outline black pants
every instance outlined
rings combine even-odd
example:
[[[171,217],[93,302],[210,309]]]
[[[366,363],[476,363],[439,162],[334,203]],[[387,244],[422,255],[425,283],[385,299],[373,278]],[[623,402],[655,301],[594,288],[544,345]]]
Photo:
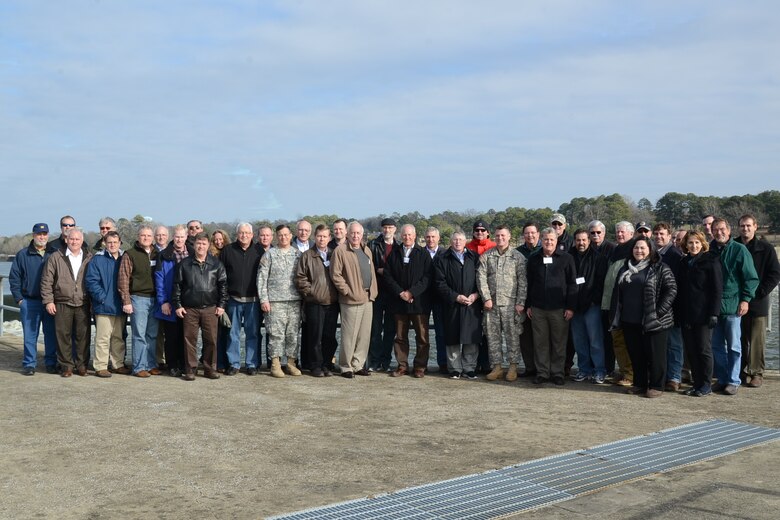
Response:
[[[165,337],[164,349],[165,351],[166,363],[169,369],[175,369],[184,370],[184,337],[183,320],[177,317],[175,321],[161,320],[164,329]]]
[[[312,369],[329,367],[337,347],[336,332],[339,309],[339,304],[322,305],[307,303],[304,306],[305,321],[304,326],[305,333],[302,338],[305,342],[302,350],[305,350],[307,364],[304,368]]]
[[[627,348],[632,363],[634,374],[634,386],[643,389],[651,389],[663,391],[666,380],[666,349],[668,330],[652,332],[644,332],[641,325],[629,324],[621,322]]]
[[[613,373],[615,369],[615,357],[612,339],[612,335],[610,331],[611,324],[609,318],[609,311],[601,310],[601,317],[604,340],[604,346],[605,368],[608,375]]]
[[[705,325],[694,325],[689,328],[686,326],[682,326],[682,333],[685,351],[689,361],[693,383],[693,387],[698,390],[709,390],[711,386],[711,382],[713,370],[713,360],[711,342],[712,330]]]

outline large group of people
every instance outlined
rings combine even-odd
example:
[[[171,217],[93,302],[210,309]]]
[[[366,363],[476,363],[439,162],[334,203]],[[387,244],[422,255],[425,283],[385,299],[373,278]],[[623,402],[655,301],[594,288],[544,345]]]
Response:
[[[477,379],[480,371],[488,381],[530,378],[534,384],[564,385],[567,380],[626,386],[628,393],[654,398],[675,390],[697,398],[716,392],[734,396],[741,385],[762,386],[769,295],[780,281],[780,265],[773,246],[757,235],[757,218],[748,214],[739,218],[739,236],[733,239],[729,222],[708,214],[702,221],[702,229],[674,230],[667,224],[617,222],[614,242],[607,240],[606,226],[597,220],[571,232],[563,214],[555,214],[547,226],[529,222],[522,227],[522,243],[513,249],[510,227],[498,224],[492,231],[482,219],[474,223],[470,241],[462,230],[451,234],[448,249],[440,245],[440,230],[428,227],[421,243],[412,222],[399,227],[393,218],[382,219],[379,236],[369,241],[359,221],[316,225],[304,220],[274,228],[238,223],[234,241],[220,228],[207,235],[198,219],[173,227],[140,225],[134,243],[124,248],[113,218],[99,220],[100,240],[90,249],[72,216],[60,218],[60,236],[50,241],[47,223],[34,224],[29,246],[16,254],[10,274],[11,291],[20,308],[24,336],[23,375],[37,373],[37,340],[43,328],[45,371],[62,377],[123,374],[144,378],[165,374],[193,382],[200,368],[209,380],[238,374],[257,375],[264,362],[272,377],[339,375],[348,379],[387,371],[391,377],[426,377],[432,347],[439,372],[452,379]],[[125,366],[128,321],[132,364]],[[90,351],[91,325],[95,324],[94,356]],[[409,337],[410,327],[415,336],[413,360]],[[434,326],[435,347],[430,342],[430,318]]]

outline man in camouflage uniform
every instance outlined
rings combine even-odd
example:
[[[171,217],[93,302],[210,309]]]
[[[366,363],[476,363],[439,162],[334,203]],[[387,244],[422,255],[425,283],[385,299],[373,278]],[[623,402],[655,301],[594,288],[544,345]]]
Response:
[[[509,369],[506,375],[506,381],[514,381],[517,377],[517,366],[520,356],[520,348],[519,337],[523,329],[525,303],[527,291],[526,270],[526,259],[518,250],[509,248],[511,234],[507,226],[497,226],[494,236],[497,245],[480,256],[477,283],[478,291],[483,302],[484,314],[484,327],[488,340],[490,364],[494,369],[486,376],[489,381],[503,378],[503,368],[502,335],[507,347],[507,356],[509,363]]]
[[[268,351],[271,358],[271,376],[276,377],[286,377],[281,367],[281,356],[286,355],[289,375],[298,376],[302,374],[296,366],[298,347],[298,332],[301,320],[301,297],[295,286],[294,279],[300,252],[297,248],[291,246],[292,235],[289,226],[281,225],[276,227],[277,246],[266,251],[260,261],[257,281],[258,293],[269,339]]]

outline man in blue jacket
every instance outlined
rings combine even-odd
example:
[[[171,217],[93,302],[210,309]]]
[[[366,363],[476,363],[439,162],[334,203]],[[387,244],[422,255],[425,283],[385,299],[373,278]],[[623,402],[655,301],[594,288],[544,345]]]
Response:
[[[112,375],[108,368],[109,360],[115,373],[129,374],[130,370],[124,366],[126,346],[123,334],[126,320],[117,286],[121,255],[120,249],[121,241],[119,234],[115,231],[108,231],[102,238],[103,251],[96,254],[88,265],[85,277],[85,285],[91,299],[96,326],[95,341],[94,369],[96,377],[107,378]]]
[[[9,277],[12,296],[19,307],[23,329],[24,344],[23,365],[22,373],[29,376],[34,375],[37,365],[37,344],[41,323],[43,325],[45,352],[44,359],[47,373],[56,373],[56,352],[57,344],[53,317],[46,312],[41,300],[40,283],[43,267],[48,257],[56,248],[47,244],[49,230],[47,223],[37,223],[32,228],[33,237],[28,247],[19,251],[14,258]]]

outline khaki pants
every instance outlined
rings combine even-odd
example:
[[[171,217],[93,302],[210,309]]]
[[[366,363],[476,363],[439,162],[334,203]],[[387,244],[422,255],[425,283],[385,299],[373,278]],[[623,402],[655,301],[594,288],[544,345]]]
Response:
[[[623,331],[619,329],[611,331],[615,358],[617,361],[619,369],[624,378],[633,381],[634,377],[633,368],[624,337]]]
[[[414,368],[427,368],[430,344],[429,341],[429,328],[428,315],[418,314],[395,314],[396,332],[394,344],[394,350],[399,367],[408,368],[409,344],[408,336],[410,322],[414,329],[416,340],[416,354],[414,360]]]
[[[110,315],[95,315],[96,326],[95,345],[95,353],[93,364],[95,371],[103,370],[107,370],[109,362],[114,369],[118,369],[123,367],[126,350],[126,346],[123,336],[123,330],[126,319],[124,314],[118,316]]]
[[[339,364],[342,372],[360,371],[365,363],[369,348],[371,336],[371,326],[373,314],[373,306],[372,301],[364,304],[340,304],[342,338],[339,359]]]

